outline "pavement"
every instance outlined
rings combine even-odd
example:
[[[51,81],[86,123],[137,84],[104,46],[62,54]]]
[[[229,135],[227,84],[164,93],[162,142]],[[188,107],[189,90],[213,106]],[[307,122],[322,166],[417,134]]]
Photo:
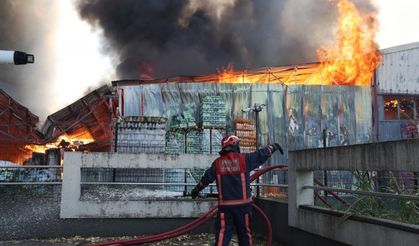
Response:
[[[106,241],[122,240],[127,239],[131,239],[134,237],[114,237],[110,238],[96,237],[73,237],[71,238],[64,238],[42,239],[33,239],[13,241],[0,241],[0,246],[81,246],[86,245],[89,243],[96,243]],[[202,233],[201,234],[185,235],[159,242],[152,243],[148,244],[142,244],[149,246],[161,246],[165,245],[172,246],[208,246],[213,245],[214,236],[212,234]],[[265,245],[265,241],[256,239],[254,239],[254,246]],[[233,238],[230,244],[232,246],[239,246],[237,239]],[[279,244],[272,244],[273,246]]]

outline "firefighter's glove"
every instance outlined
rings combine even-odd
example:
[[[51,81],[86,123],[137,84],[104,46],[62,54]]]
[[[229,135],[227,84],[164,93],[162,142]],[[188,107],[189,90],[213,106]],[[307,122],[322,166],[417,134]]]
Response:
[[[196,199],[194,198],[198,197],[200,190],[197,186],[191,191],[191,195],[192,199]]]
[[[282,156],[283,154],[283,150],[281,146],[277,143],[274,143],[268,146],[271,148],[272,153],[277,152],[275,151],[279,151],[281,154]]]

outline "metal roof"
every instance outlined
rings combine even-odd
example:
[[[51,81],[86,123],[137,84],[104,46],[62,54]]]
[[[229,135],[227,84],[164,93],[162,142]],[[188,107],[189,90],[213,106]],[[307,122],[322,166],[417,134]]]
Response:
[[[403,45],[382,50],[383,56],[381,64],[377,67],[375,80],[377,87],[377,94],[395,94],[418,95],[419,91],[419,42]]]
[[[110,115],[115,111],[115,106],[110,97],[112,93],[112,87],[105,85],[93,91],[66,107],[48,116],[41,130],[44,135],[44,139],[43,140],[45,143],[53,141],[64,133],[76,137],[88,134],[99,143],[103,140],[111,139],[112,134],[110,126],[114,115]]]
[[[31,112],[25,107],[16,101],[4,91],[0,89],[0,159],[7,160],[17,163],[23,163],[24,160],[31,155],[30,151],[24,148],[26,145],[39,143],[41,134],[37,131],[36,126],[39,120],[38,117]]]
[[[141,80],[124,80],[112,81],[112,86],[121,86],[134,85],[147,84],[170,83],[176,83],[180,82],[185,83],[206,83],[204,82],[213,83],[217,82],[220,83],[230,83],[228,82],[242,83],[257,82],[262,83],[285,84],[312,84],[311,80],[319,71],[319,63],[307,63],[309,64],[283,66],[277,67],[270,67],[248,70],[226,71],[213,74],[190,76],[185,75],[161,79]]]
[[[397,46],[386,48],[379,51],[383,54],[388,54],[397,52],[404,51],[412,49],[416,49],[419,48],[419,42],[415,42],[413,43],[405,44]]]

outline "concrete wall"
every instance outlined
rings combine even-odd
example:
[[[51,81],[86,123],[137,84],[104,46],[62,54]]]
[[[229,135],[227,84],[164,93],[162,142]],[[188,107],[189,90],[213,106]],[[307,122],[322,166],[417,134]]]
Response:
[[[362,170],[387,171],[391,170],[404,171],[419,171],[419,139],[408,139],[410,140],[393,141],[354,145],[333,147],[317,149],[309,149],[290,152],[290,168],[300,171],[319,170]]]
[[[330,239],[353,245],[419,245],[419,226],[402,224],[386,220],[372,220],[368,222],[350,219],[346,220],[341,219],[342,214],[327,214],[323,211],[312,209],[314,204],[314,195],[312,189],[303,189],[304,185],[313,186],[313,170],[361,170],[365,171],[396,170],[415,172],[419,171],[419,139],[405,140],[328,148],[293,151],[289,153],[289,179],[288,196],[289,202],[288,213],[289,225]]]
[[[255,199],[255,204],[259,206],[264,212],[270,220],[272,225],[273,235],[273,241],[281,243],[288,246],[304,246],[308,245],[313,246],[342,246],[347,244],[342,243],[314,234],[305,231],[288,225],[288,204],[285,202],[281,202],[274,200],[273,199],[261,199]],[[253,232],[265,237],[266,231],[265,225],[262,219],[258,216],[254,216]]]
[[[204,168],[208,168],[216,157],[209,155],[162,155],[140,154],[100,153],[65,152],[61,207],[60,214],[61,218],[170,218],[175,217],[179,218],[196,217],[206,211],[211,207],[217,203],[213,200],[206,200],[194,201],[190,199],[152,200],[128,201],[100,201],[102,202],[80,200],[81,191],[80,187],[81,175],[80,169],[89,167],[102,168],[187,168],[191,167]]]

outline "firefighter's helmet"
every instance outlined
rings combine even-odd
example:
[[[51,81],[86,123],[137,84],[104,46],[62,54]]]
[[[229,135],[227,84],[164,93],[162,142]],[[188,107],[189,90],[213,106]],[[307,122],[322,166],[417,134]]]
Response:
[[[236,136],[231,134],[228,134],[226,135],[222,138],[221,143],[222,148],[224,148],[231,145],[237,145],[239,143],[240,139]]]

